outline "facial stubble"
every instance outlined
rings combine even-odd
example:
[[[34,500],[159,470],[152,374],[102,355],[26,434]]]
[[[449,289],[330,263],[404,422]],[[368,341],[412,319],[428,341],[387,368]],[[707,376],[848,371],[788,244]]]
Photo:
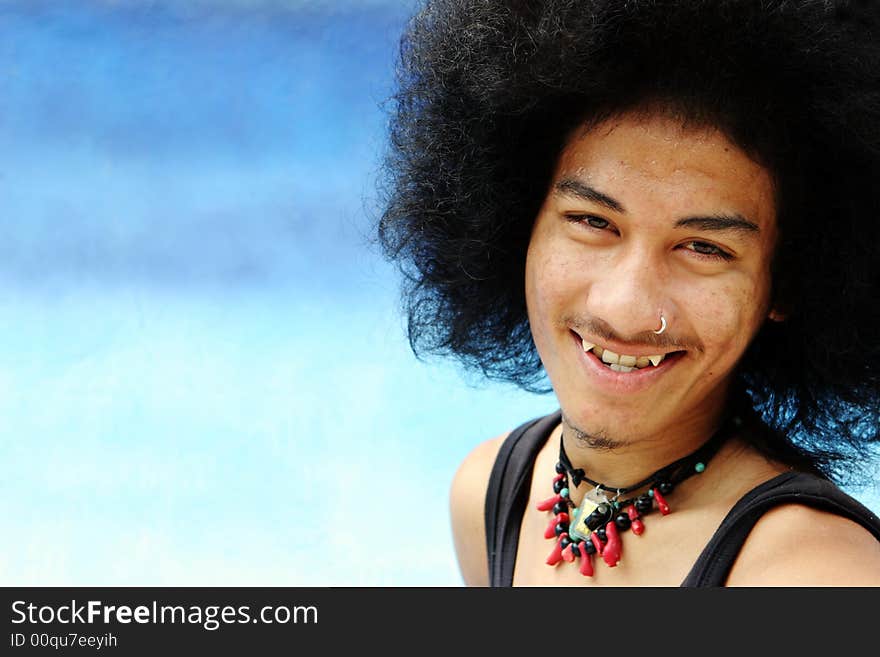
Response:
[[[562,419],[564,428],[566,435],[574,438],[580,447],[588,448],[606,451],[612,451],[626,447],[630,445],[630,441],[613,437],[604,428],[599,428],[591,432],[585,431],[583,428],[575,426],[563,413]]]

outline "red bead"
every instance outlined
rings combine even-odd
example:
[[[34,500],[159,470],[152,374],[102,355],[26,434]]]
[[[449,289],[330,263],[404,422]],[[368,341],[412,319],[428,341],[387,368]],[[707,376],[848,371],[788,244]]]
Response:
[[[644,531],[644,525],[642,521],[638,519],[632,520],[631,528],[632,532],[637,535],[641,535]]]
[[[553,538],[555,535],[555,529],[556,525],[562,522],[569,522],[570,519],[567,513],[563,513],[557,515],[552,518],[545,531],[544,536],[547,539]]]
[[[575,557],[572,551],[572,545],[571,543],[565,547],[562,551],[561,555],[564,560],[569,563],[574,561]]]
[[[562,560],[562,551],[561,542],[564,535],[557,540],[553,550],[548,557],[546,561],[548,565],[554,566]]]
[[[599,537],[597,533],[594,530],[591,534],[591,541],[596,549],[597,553],[601,555],[604,548],[604,544]]]
[[[566,475],[563,473],[561,474],[557,474],[553,479],[553,483],[555,484],[556,482],[561,480],[565,478]]]
[[[591,555],[587,554],[585,550],[582,548],[581,553],[579,571],[583,576],[592,577],[594,573],[592,563],[592,559]]]
[[[653,496],[657,503],[662,515],[669,515],[670,511],[669,507],[665,500],[656,487],[655,487]]]
[[[634,505],[628,505],[624,510],[627,514],[631,521],[637,520],[640,516],[637,510]]]
[[[607,523],[605,528],[608,540],[602,551],[602,555],[603,559],[609,567],[615,567],[620,559],[622,544],[615,523],[612,521]]]
[[[541,502],[537,506],[538,511],[547,511],[552,509],[554,505],[562,501],[563,499],[561,495],[556,494],[556,495]]]

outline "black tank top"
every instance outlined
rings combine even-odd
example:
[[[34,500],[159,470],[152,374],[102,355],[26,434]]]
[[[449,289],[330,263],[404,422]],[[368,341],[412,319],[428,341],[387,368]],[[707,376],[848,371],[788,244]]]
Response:
[[[681,585],[685,587],[723,587],[734,562],[750,531],[763,514],[774,506],[785,503],[803,504],[848,518],[862,525],[880,541],[880,519],[868,509],[827,480],[811,474],[790,471],[777,476],[751,490],[738,501],[723,520]],[[534,462],[537,454],[561,419],[561,412],[557,412],[528,422],[513,431],[501,446],[490,476],[485,503],[485,518],[490,586],[512,586],[521,522],[528,499]]]

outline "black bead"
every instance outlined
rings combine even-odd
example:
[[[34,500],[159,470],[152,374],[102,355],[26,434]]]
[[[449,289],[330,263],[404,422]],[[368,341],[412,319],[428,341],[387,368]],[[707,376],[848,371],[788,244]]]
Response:
[[[643,495],[636,499],[635,506],[637,511],[642,514],[647,513],[651,511],[653,507],[653,498],[647,495]]]
[[[558,515],[562,513],[567,513],[568,509],[568,505],[564,502],[557,502],[553,507],[552,511],[554,515]]]
[[[618,529],[625,531],[629,529],[631,525],[631,521],[629,517],[626,513],[621,513],[615,517],[614,522]]]
[[[567,483],[564,479],[554,482],[553,489],[554,493],[559,494],[561,490],[567,486]]]
[[[661,482],[657,487],[659,491],[662,495],[667,495],[671,493],[674,487],[670,482]]]
[[[568,532],[568,527],[567,523],[558,523],[554,529],[555,534],[557,537],[564,533]]]
[[[584,551],[589,555],[595,554],[597,550],[593,543],[590,539],[585,539],[582,544]]]
[[[560,539],[560,545],[562,549],[564,549],[572,542],[570,538],[567,536],[565,536]]]
[[[572,553],[576,558],[580,556],[580,551],[579,544],[577,543],[572,543]]]
[[[606,542],[607,540],[606,530],[603,528],[601,528],[595,531],[598,537],[601,541]]]
[[[607,520],[607,514],[598,513],[596,510],[587,517],[586,524],[591,531],[603,526]]]
[[[555,465],[555,470],[557,474],[561,474],[565,473],[565,467],[561,462],[557,462],[556,467]]]

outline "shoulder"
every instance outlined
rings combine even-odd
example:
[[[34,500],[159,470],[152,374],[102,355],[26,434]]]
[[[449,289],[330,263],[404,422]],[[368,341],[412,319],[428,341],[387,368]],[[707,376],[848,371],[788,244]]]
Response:
[[[845,517],[801,504],[783,504],[766,512],[751,531],[728,577],[727,586],[880,586],[880,541],[861,525]]]
[[[487,586],[489,581],[484,518],[484,509],[487,486],[494,463],[502,444],[509,434],[508,432],[479,444],[467,455],[458,468],[453,478],[450,490],[450,513],[454,544],[460,570],[466,584],[472,586]]]

